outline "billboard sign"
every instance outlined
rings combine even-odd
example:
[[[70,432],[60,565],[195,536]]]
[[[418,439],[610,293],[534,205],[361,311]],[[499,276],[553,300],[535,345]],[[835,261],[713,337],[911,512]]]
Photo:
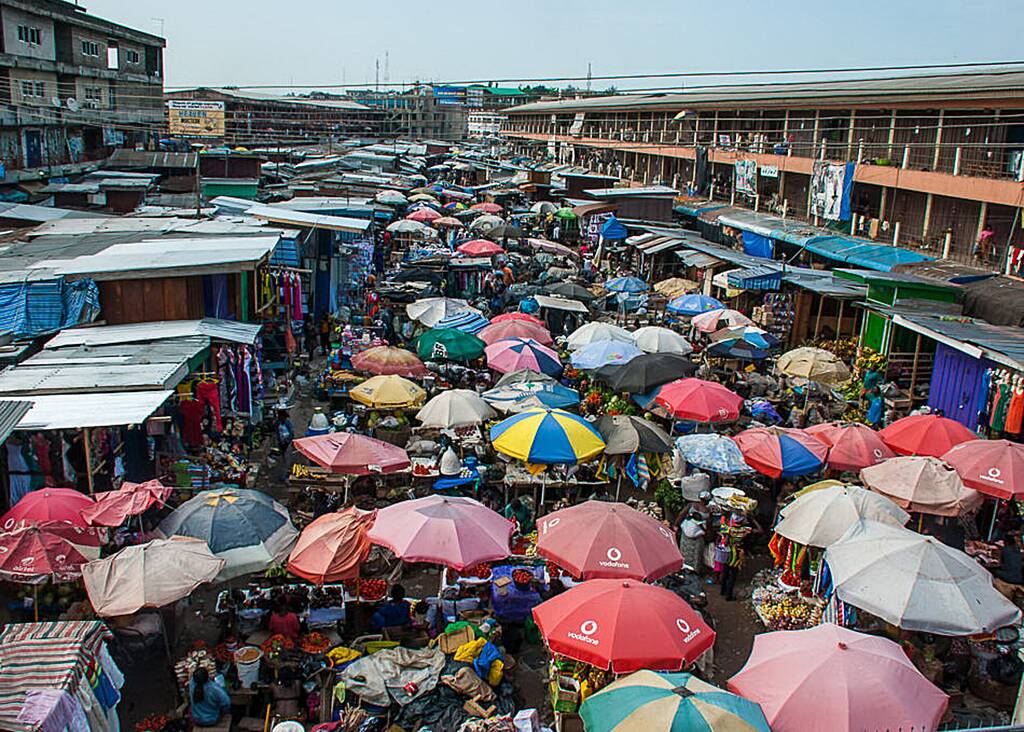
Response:
[[[167,102],[168,108],[168,122],[170,134],[185,137],[225,137],[225,102],[191,100],[171,100]]]

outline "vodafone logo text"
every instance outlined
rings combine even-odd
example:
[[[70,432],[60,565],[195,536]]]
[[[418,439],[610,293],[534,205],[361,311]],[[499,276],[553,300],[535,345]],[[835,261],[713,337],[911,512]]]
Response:
[[[592,620],[582,622],[578,633],[574,632],[567,633],[567,637],[571,639],[576,640],[595,646],[599,645],[599,640],[593,637],[596,633],[598,629],[598,624]]]
[[[607,560],[601,560],[598,562],[599,566],[604,567],[628,569],[630,567],[629,563],[620,561],[622,557],[622,553],[619,549],[612,547],[607,550],[606,554]]]

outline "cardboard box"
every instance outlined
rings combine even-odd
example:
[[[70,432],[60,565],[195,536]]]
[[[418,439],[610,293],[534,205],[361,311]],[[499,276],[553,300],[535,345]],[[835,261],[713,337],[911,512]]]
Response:
[[[453,654],[461,646],[474,640],[475,634],[472,628],[467,625],[457,630],[442,634],[438,638],[438,646],[441,651],[446,654]]]
[[[513,719],[513,722],[516,732],[540,732],[540,727],[538,709],[527,709],[518,711]]]
[[[578,709],[580,702],[580,683],[571,677],[559,674],[551,680],[550,686],[552,706],[555,712],[574,712]]]

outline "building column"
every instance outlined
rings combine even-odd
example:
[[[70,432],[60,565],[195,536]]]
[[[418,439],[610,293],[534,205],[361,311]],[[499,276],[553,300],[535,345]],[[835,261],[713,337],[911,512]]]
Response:
[[[887,156],[891,161],[894,151],[894,147],[896,128],[896,122],[897,116],[896,109],[892,109],[891,113],[887,146],[888,149]]]
[[[879,218],[881,221],[885,219],[888,200],[888,187],[883,186],[881,190],[879,210]]]
[[[853,154],[853,147],[855,134],[856,110],[851,110],[848,126],[846,160],[851,161]]]
[[[937,170],[940,163],[942,135],[943,133],[944,110],[940,108],[937,124],[936,135],[935,139],[932,166],[933,170]]]
[[[926,194],[926,201],[922,229],[922,239],[927,239],[930,226],[930,220],[933,204],[934,195],[931,193]]]
[[[712,148],[717,148],[718,144],[719,117],[719,111],[715,110],[713,133]]]

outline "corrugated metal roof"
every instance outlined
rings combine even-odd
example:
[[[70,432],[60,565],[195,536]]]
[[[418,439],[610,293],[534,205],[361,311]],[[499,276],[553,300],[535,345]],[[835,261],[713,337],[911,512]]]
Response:
[[[195,168],[198,162],[199,157],[197,153],[170,152],[133,150],[125,148],[117,148],[105,162],[105,166],[117,168]]]
[[[21,362],[21,366],[91,365],[97,366],[138,364],[177,363],[190,361],[204,352],[210,346],[210,337],[203,335],[192,335],[151,341],[92,345],[88,344],[70,345],[63,347],[53,347],[49,344],[36,354]]]
[[[0,444],[2,444],[32,407],[32,401],[8,400],[0,401]]]
[[[818,294],[840,299],[853,300],[863,299],[867,293],[867,287],[844,280],[837,279],[829,273],[822,273],[822,276],[810,275],[802,273],[788,273],[783,276],[783,281]]]
[[[136,343],[193,336],[206,336],[214,340],[249,344],[253,344],[261,329],[261,325],[209,318],[200,320],[158,321],[121,325],[112,325],[66,329],[57,334],[46,343],[45,348],[51,349],[82,345],[109,345],[127,343]]]
[[[310,228],[315,228],[358,233],[364,232],[370,225],[370,220],[335,216],[321,215],[258,204],[251,207],[246,211],[247,215],[271,222]]]
[[[804,246],[808,251],[834,260],[856,265],[867,269],[888,272],[898,265],[911,262],[928,261],[934,258],[917,252],[893,246],[880,245],[840,236],[825,236],[812,238]]]
[[[40,224],[65,218],[102,218],[102,215],[88,212],[44,206],[14,203],[0,203],[0,218],[18,220],[33,224]]]
[[[354,111],[370,111],[370,108],[352,100],[342,99],[315,99],[286,95],[277,95],[253,91],[219,87],[198,87],[192,89],[169,91],[164,94],[168,99],[199,99],[202,92],[211,92],[216,95],[260,103],[307,107],[318,107]]]
[[[23,416],[16,429],[21,430],[43,430],[76,429],[96,427],[140,424],[160,408],[174,392],[170,390],[161,391],[105,392],[45,395],[34,398],[31,409]]]
[[[937,334],[951,340],[974,346],[982,351],[984,356],[1018,370],[1024,370],[1024,329],[1011,326],[996,326],[983,321],[967,318],[945,317],[937,317],[904,311],[897,308],[888,311],[896,324],[920,332]]]
[[[176,363],[131,364],[108,365],[101,367],[89,364],[67,365],[48,365],[41,363],[34,365],[19,365],[0,373],[0,394],[7,396],[18,396],[35,397],[39,395],[88,392],[131,391],[146,391],[173,388],[187,375],[189,369],[186,360]]]
[[[648,186],[646,187],[622,187],[595,189],[588,189],[583,192],[588,195],[598,198],[645,197],[654,197],[675,196],[679,194],[678,190],[665,186]]]

